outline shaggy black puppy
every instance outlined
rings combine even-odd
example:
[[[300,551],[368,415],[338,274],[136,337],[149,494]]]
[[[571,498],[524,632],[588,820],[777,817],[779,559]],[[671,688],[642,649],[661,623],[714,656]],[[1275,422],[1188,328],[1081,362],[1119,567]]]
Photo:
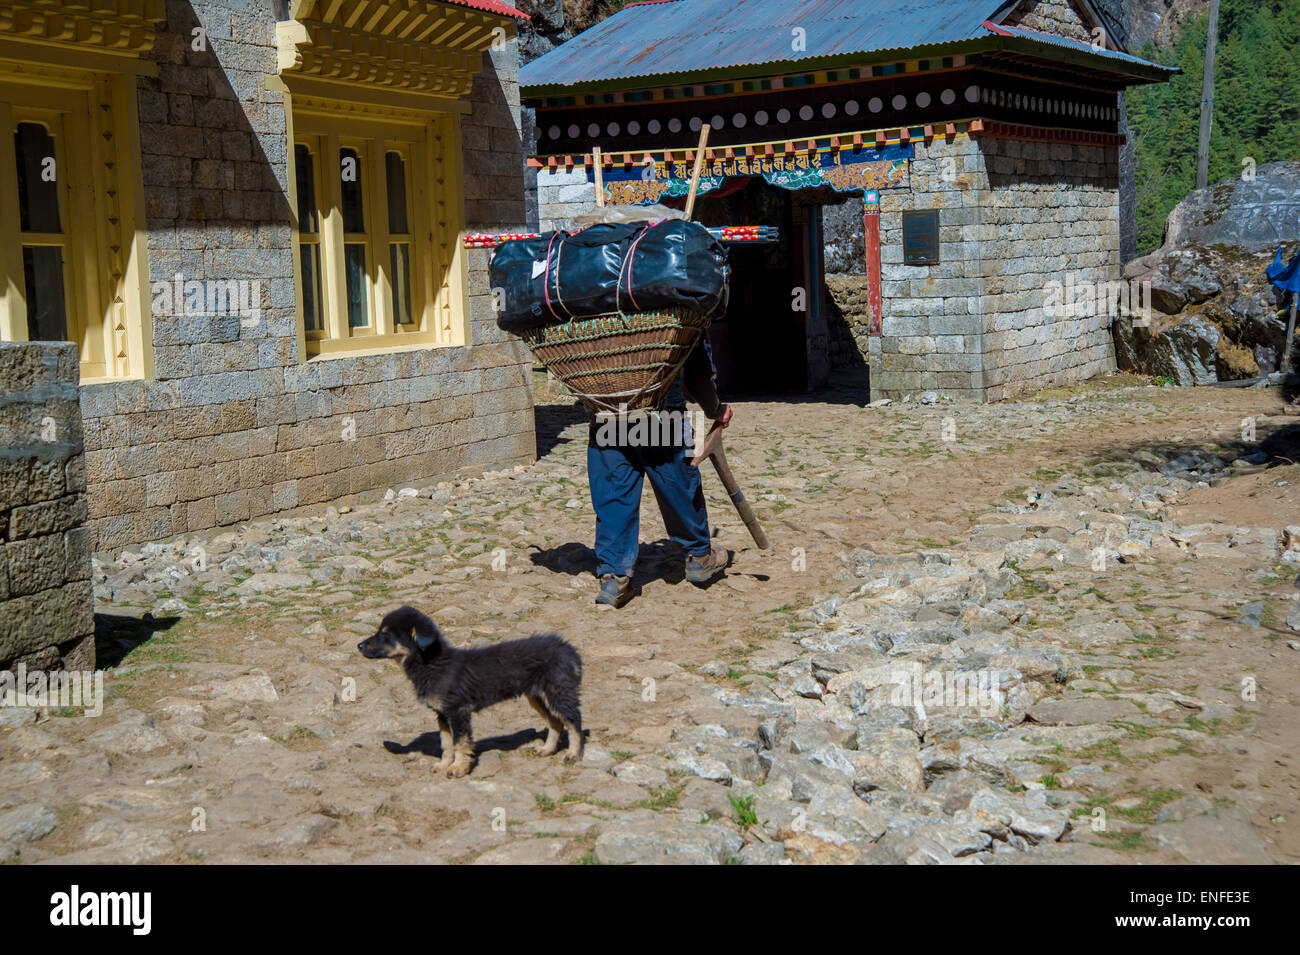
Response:
[[[358,644],[359,651],[368,658],[398,658],[419,699],[435,711],[442,740],[442,761],[435,768],[457,778],[466,775],[473,765],[474,747],[471,730],[471,714],[496,703],[523,696],[546,721],[549,730],[538,755],[550,756],[558,749],[561,730],[568,729],[569,744],[565,762],[581,761],[584,745],[579,699],[582,665],[579,653],[557,634],[538,635],[481,648],[457,649],[448,643],[432,619],[406,605],[386,615],[377,633]]]

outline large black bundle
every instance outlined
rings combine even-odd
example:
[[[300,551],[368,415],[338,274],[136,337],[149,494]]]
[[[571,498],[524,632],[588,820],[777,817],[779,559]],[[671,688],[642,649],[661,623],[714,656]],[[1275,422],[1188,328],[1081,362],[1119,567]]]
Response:
[[[712,318],[725,313],[729,292],[729,269],[726,249],[704,226],[683,220],[669,219],[651,226],[635,244],[621,288],[626,294],[620,297],[620,308],[625,309],[629,300],[634,311],[652,310],[674,307],[686,307]]]
[[[545,285],[547,252],[567,233],[549,232],[534,238],[507,241],[497,247],[490,266],[490,279],[495,306],[498,310],[498,326],[504,330],[517,334],[547,324],[553,320],[545,311]]]
[[[576,234],[548,233],[537,238],[503,242],[491,262],[491,284],[505,300],[498,302],[500,328],[516,333],[549,324],[621,312],[641,312],[682,306],[712,317],[725,310],[728,296],[728,271],[725,248],[701,225],[671,218],[650,226],[646,223],[597,224]]]

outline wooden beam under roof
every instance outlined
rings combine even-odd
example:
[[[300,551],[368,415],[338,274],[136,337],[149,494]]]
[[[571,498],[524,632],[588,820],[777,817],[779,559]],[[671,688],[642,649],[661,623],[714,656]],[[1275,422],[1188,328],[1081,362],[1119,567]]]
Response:
[[[295,19],[276,25],[282,75],[292,84],[295,77],[311,77],[332,82],[352,81],[376,88],[449,98],[464,97],[480,67],[479,55],[493,44],[500,26],[514,33],[513,22],[479,11],[430,0],[296,0],[291,10]]]
[[[99,52],[134,56],[152,49],[158,28],[166,19],[164,0],[66,0],[5,0],[0,5],[0,37],[20,42],[77,45]]]

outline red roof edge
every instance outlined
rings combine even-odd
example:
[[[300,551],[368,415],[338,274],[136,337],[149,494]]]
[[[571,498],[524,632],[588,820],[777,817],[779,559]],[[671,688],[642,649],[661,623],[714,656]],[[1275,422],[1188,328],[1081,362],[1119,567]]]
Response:
[[[999,36],[1009,37],[1014,35],[997,24],[996,24],[990,20],[985,20],[981,25],[991,32]]]
[[[531,16],[500,0],[441,0],[452,5],[458,5],[511,18],[530,20]]]

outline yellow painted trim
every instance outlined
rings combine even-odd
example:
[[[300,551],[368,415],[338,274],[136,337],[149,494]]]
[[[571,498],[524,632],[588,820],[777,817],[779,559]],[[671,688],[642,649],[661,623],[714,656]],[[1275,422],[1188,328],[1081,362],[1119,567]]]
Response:
[[[80,108],[76,96],[84,96],[95,88],[96,74],[80,76],[59,72],[57,82],[55,74],[48,72],[35,76],[0,71],[0,96],[25,109],[55,111],[67,111]]]
[[[447,209],[450,217],[444,225],[440,240],[444,250],[449,242],[451,255],[449,262],[450,286],[447,292],[449,300],[444,307],[449,312],[451,327],[446,343],[453,345],[471,345],[467,263],[462,241],[466,222],[465,199],[462,161],[462,142],[459,116],[446,117],[448,140],[443,151],[442,165],[446,172],[442,193],[445,200],[448,196]]]
[[[93,248],[86,250],[85,282],[88,287],[86,299],[95,309],[95,328],[87,330],[86,340],[93,341],[103,367],[92,366],[83,348],[81,371],[87,379],[113,375],[126,376],[130,371],[128,347],[126,363],[117,361],[113,348],[115,338],[119,336],[118,326],[125,327],[122,297],[113,278],[115,265],[120,276],[124,244],[117,207],[118,192],[115,188],[119,165],[116,146],[117,126],[104,127],[105,117],[115,120],[114,109],[116,105],[111,87],[107,82],[99,82],[89,95],[89,122],[83,131],[89,142],[77,145],[83,134],[79,131],[70,138],[74,150],[89,157],[85,190],[88,200],[85,221],[92,223],[98,238]],[[116,219],[119,227],[115,229],[109,219]],[[109,247],[118,247],[115,255]]]
[[[117,130],[119,176],[117,181],[120,228],[125,260],[121,288],[127,325],[131,377],[149,379],[154,377],[152,302],[148,253],[147,216],[140,159],[142,154],[136,77],[120,74],[112,79],[115,119]]]
[[[76,45],[19,42],[5,37],[0,37],[0,60],[21,64],[25,72],[38,73],[41,66],[49,66],[125,74],[136,76],[157,77],[160,71],[156,62],[139,58],[135,53],[125,54],[114,53]]]
[[[106,376],[117,372],[105,343],[107,318],[105,314],[109,304],[103,267],[103,249],[108,237],[108,227],[95,186],[95,167],[103,164],[102,143],[95,143],[90,121],[93,116],[91,100],[83,93],[76,110],[61,115],[61,127],[57,149],[62,189],[61,208],[67,253],[64,269],[71,268],[71,274],[66,277],[69,288],[67,325],[70,340],[78,343],[80,364],[93,377]]]
[[[134,57],[153,48],[157,26],[166,20],[165,0],[67,0],[63,3],[52,0],[7,0],[0,10],[0,30],[26,44],[43,47],[78,46],[101,50],[123,57]]]
[[[277,22],[276,27],[277,57],[277,69],[281,74],[302,67],[303,58],[299,48],[311,44],[311,39],[305,24],[295,18],[290,20]]]
[[[374,144],[377,148],[371,153],[372,175],[366,180],[372,195],[369,225],[370,252],[373,257],[373,268],[371,277],[373,296],[372,325],[377,335],[383,337],[394,333],[395,320],[391,282],[387,261],[388,243],[388,190],[386,161],[387,143],[377,139]]]
[[[342,214],[341,183],[339,175],[330,173],[338,161],[340,144],[337,135],[329,134],[321,140],[320,154],[322,191],[326,200],[321,225],[323,274],[327,288],[325,324],[330,340],[346,340],[350,335],[348,323],[344,250],[345,238]]]
[[[339,116],[338,111],[322,104],[304,104],[295,96],[296,131],[301,135],[318,135],[334,134],[343,139],[351,138],[357,140],[390,139],[408,143],[417,142],[423,137],[423,131],[430,121],[430,115],[428,111],[377,119],[368,114],[361,116]]]
[[[421,332],[395,334],[391,336],[360,336],[340,342],[335,340],[324,340],[319,343],[319,351],[310,357],[308,361],[327,358],[346,357],[360,355],[374,355],[392,352],[435,348],[443,345],[434,334]]]
[[[438,335],[437,314],[437,284],[434,279],[439,260],[439,247],[436,243],[431,226],[436,168],[429,142],[436,124],[436,120],[427,124],[422,131],[422,140],[412,147],[413,169],[421,172],[408,177],[412,215],[410,224],[414,249],[418,251],[422,244],[427,253],[413,255],[412,266],[413,287],[411,308],[419,329]]]
[[[0,97],[0,176],[0,232],[0,300],[0,340],[18,342],[27,341],[27,320],[23,261],[17,226],[21,218],[17,189],[8,185],[17,181],[16,156],[11,146],[15,127],[12,111],[8,103]]]
[[[287,150],[287,172],[288,198],[292,228],[292,248],[295,303],[295,344],[297,360],[300,364],[306,361],[308,356],[306,340],[301,253],[300,231],[299,226],[296,157],[297,136],[295,114],[291,96],[287,89],[281,88],[284,104]],[[322,273],[321,307],[325,307],[324,294],[324,278]],[[322,241],[321,260],[319,268],[323,268],[324,250]],[[318,225],[323,230],[323,222]],[[268,81],[268,89],[272,88]]]
[[[376,180],[380,173],[376,153],[381,141],[353,136],[339,136],[340,149],[352,149],[358,157],[360,174],[359,184],[362,197],[364,233],[352,233],[344,232],[345,253],[347,245],[362,245],[365,251],[365,325],[354,328],[348,325],[348,337],[382,334],[380,311],[382,304],[378,276],[378,255],[376,247],[376,231],[378,219],[378,197]]]
[[[464,89],[444,94],[420,93],[407,90],[367,87],[356,81],[335,81],[286,73],[277,78],[284,87],[301,96],[348,104],[347,108],[362,114],[373,115],[377,112],[390,109],[450,111],[468,113],[472,107],[463,98],[468,91],[468,84]]]
[[[459,117],[472,111],[464,97],[482,67],[482,55],[499,39],[507,42],[518,34],[514,20],[433,0],[292,0],[289,21],[276,24],[279,75],[265,78],[266,89],[282,91],[288,97],[291,201],[297,207],[293,147],[299,140],[317,143],[322,182],[316,198],[321,211],[320,242],[327,335],[306,334],[301,307],[300,246],[295,222],[295,271],[298,300],[299,355],[368,352],[413,335],[444,345],[463,345],[471,342],[467,261],[462,245],[465,211]],[[340,145],[365,140],[375,171],[365,177],[368,233],[371,325],[362,330],[347,327],[344,250],[338,177],[330,173]],[[393,143],[405,144],[411,224],[411,304],[418,332],[394,329],[384,154]]]

